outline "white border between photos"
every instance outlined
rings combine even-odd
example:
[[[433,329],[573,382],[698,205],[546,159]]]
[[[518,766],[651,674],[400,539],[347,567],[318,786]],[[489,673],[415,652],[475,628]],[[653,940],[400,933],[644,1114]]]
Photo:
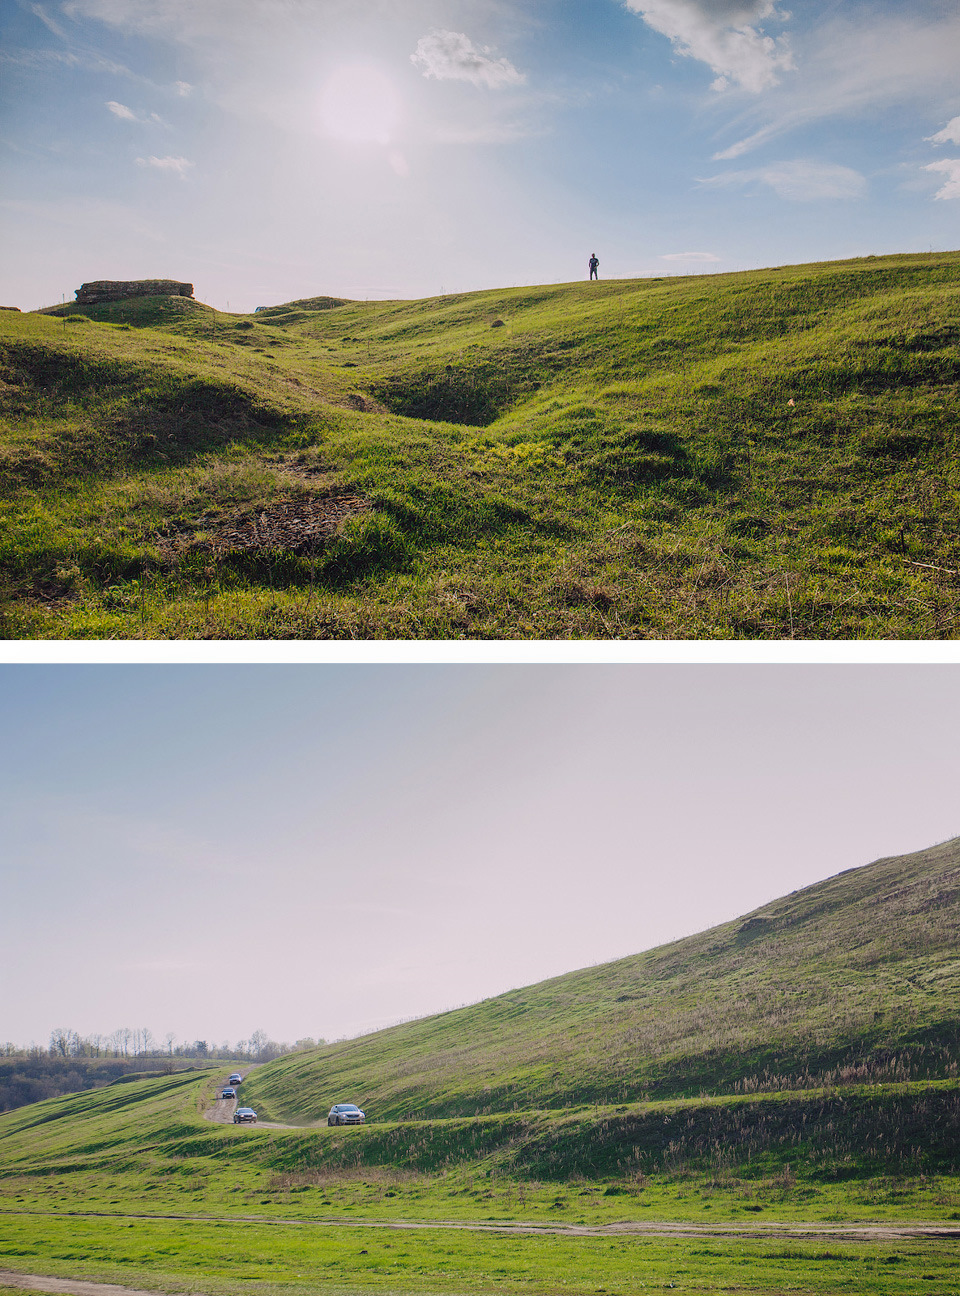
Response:
[[[30,641],[0,641],[0,664],[469,664],[480,663],[555,664],[960,664],[960,641],[669,641],[407,641],[257,641],[245,642],[167,641]]]

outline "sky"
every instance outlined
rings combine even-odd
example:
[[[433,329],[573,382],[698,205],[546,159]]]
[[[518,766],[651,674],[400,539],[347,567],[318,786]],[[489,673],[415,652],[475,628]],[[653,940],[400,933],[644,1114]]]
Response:
[[[737,917],[788,892],[881,857],[917,850],[960,834],[960,673],[955,666],[670,665],[221,665],[0,665],[0,934],[5,982],[0,1000],[0,1041],[45,1044],[56,1026],[88,1035],[147,1026],[158,1039],[237,1041],[260,1029],[276,1040],[347,1037],[643,950]]]
[[[601,279],[712,272],[886,253],[954,249],[960,244],[960,4],[951,0],[692,0],[59,0],[0,0],[0,137],[2,165],[0,304],[32,309],[69,299],[85,280],[166,277],[193,282],[197,299],[233,312],[324,293],[363,301],[586,278],[588,256],[598,253]]]

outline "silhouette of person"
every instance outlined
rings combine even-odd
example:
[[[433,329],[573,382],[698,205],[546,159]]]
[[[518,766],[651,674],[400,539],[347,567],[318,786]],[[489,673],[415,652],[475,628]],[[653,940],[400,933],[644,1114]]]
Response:
[[[599,261],[595,253],[592,253],[588,263],[590,275],[589,276],[590,280],[598,279],[598,273]]]

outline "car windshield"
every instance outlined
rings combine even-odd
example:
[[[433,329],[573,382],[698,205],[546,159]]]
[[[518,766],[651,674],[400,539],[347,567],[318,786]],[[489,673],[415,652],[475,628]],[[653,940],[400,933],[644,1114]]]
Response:
[[[357,1106],[353,1104],[343,1104],[338,1107],[338,1111],[345,1112],[350,1112],[359,1110]]]

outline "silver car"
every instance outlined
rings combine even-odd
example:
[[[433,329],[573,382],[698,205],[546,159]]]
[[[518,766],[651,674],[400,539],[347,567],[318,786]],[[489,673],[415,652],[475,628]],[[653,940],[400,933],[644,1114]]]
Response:
[[[328,1126],[365,1123],[365,1113],[353,1103],[341,1103],[333,1106],[328,1115]]]

